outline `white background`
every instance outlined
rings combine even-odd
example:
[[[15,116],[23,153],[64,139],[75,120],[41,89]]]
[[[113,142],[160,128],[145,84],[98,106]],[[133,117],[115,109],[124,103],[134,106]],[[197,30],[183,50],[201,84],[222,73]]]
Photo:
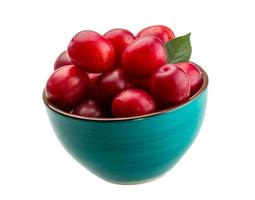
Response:
[[[0,200],[19,199],[33,200],[58,199],[64,200],[95,199],[127,200],[132,199],[209,199],[255,199],[255,100],[254,96],[255,90],[255,33],[254,22],[255,14],[252,0],[232,1],[215,0],[211,1],[199,0],[151,1],[99,1],[95,0],[87,1],[56,1],[2,0],[0,4],[0,104]],[[163,177],[153,182],[141,185],[127,186],[116,185],[105,182],[93,175],[70,157],[59,143],[55,136],[49,123],[41,97],[42,91],[48,77],[52,71],[55,58],[67,45],[72,36],[77,32],[84,29],[92,29],[101,33],[115,27],[127,28],[136,34],[143,27],[154,24],[164,24],[169,26],[173,29],[177,36],[192,32],[192,41],[193,49],[192,60],[203,66],[208,73],[210,79],[208,107],[204,123],[196,141],[180,162],[168,173]]]

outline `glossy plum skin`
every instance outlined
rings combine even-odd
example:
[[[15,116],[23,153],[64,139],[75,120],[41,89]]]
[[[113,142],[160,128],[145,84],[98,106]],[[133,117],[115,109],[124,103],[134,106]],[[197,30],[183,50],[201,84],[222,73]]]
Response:
[[[112,103],[112,113],[114,117],[130,117],[143,115],[151,113],[156,111],[156,104],[153,98],[149,93],[139,89],[129,89],[122,92],[114,98],[113,102]]]
[[[131,81],[130,80],[122,69],[116,69],[105,73],[98,77],[97,81],[96,81],[94,89],[94,95],[97,100],[103,105],[110,106],[111,104],[112,99],[122,91],[132,87]]]
[[[190,94],[190,86],[189,79],[185,72],[176,65],[174,64],[167,64],[163,66],[152,76],[151,83],[151,92],[152,94],[161,104],[169,106],[180,103],[188,99]]]
[[[66,51],[63,51],[57,58],[54,64],[54,70],[55,70],[61,67],[66,65],[70,65],[72,64],[68,56]]]
[[[89,81],[89,96],[87,97],[92,98],[94,97],[94,90],[95,84],[98,78],[101,74],[101,73],[96,74],[90,73],[88,73]]]
[[[135,37],[131,32],[125,29],[117,28],[119,29],[113,29],[109,31],[104,34],[104,37],[110,41],[114,49],[115,53],[115,66],[119,66],[121,63],[121,58],[124,51],[128,45],[134,41]]]
[[[88,75],[91,88],[92,86],[93,88],[95,84],[97,79],[101,74],[101,73],[96,74],[90,73]]]
[[[163,25],[153,25],[155,26],[150,26],[146,28],[145,28],[138,33],[137,36],[138,37],[152,35],[158,38],[164,43],[165,43],[175,38],[175,36],[173,32],[170,28]]]
[[[83,102],[75,108],[72,112],[72,114],[73,114],[84,117],[101,118],[106,116],[105,112],[103,110],[97,102],[93,100],[89,100],[84,102]]]
[[[93,31],[86,30],[78,33],[74,36],[69,44],[67,51],[70,59],[73,64],[90,73],[100,73],[108,71],[113,66],[115,59],[114,49],[110,42],[104,37],[101,35]]]
[[[53,73],[48,80],[46,86],[45,90],[46,96],[50,102],[56,106],[57,107],[66,111],[70,110],[80,102],[84,96],[86,96],[88,88],[88,83],[89,85],[87,73],[81,70],[77,67],[73,65],[67,65],[60,68],[53,72]]]
[[[190,62],[184,62],[182,63],[176,63],[176,65],[182,69],[188,76],[190,81],[191,93],[194,94],[199,89],[202,84],[203,81],[202,76],[200,71],[196,65]]]
[[[166,53],[162,43],[159,39],[153,36],[144,36],[146,37],[141,37],[137,39],[128,46],[123,53],[122,58],[122,64],[121,68],[123,68],[129,76],[137,78],[146,77],[147,77],[151,75],[160,67],[166,63],[167,59]]]

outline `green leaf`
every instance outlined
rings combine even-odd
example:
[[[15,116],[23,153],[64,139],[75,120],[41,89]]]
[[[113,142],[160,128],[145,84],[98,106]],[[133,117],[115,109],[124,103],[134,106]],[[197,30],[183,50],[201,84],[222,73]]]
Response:
[[[188,34],[183,36],[181,36],[176,38],[170,41],[165,44],[165,47],[167,51],[167,55],[168,63],[172,63],[187,62],[189,61],[192,51],[191,43],[190,42],[190,37],[191,33]]]

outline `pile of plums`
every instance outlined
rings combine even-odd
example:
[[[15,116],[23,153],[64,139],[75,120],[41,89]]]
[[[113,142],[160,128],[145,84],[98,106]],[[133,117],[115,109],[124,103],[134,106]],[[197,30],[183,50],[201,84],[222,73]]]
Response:
[[[199,68],[194,64],[190,62],[186,62],[171,64],[167,63],[167,56],[165,44],[175,38],[173,31],[168,27],[161,25],[157,25],[148,27],[142,30],[135,36],[129,31],[125,29],[113,29],[102,35],[96,32],[88,30],[82,31],[76,34],[71,40],[66,51],[60,54],[55,63],[54,67],[54,71],[47,81],[45,92],[47,99],[56,107],[62,110],[79,116],[96,118],[125,117],[139,116],[155,112],[162,109],[176,105],[188,100],[201,86],[202,82],[202,77]]]

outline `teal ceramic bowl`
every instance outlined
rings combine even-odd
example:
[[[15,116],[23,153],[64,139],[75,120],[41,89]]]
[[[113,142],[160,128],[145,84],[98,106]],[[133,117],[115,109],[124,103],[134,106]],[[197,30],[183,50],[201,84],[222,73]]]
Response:
[[[105,180],[115,183],[124,184],[132,184],[144,182],[154,179],[164,174],[175,165],[188,149],[194,140],[201,126],[204,116],[206,106],[208,79],[206,72],[201,68],[203,79],[203,83],[199,91],[195,94],[186,102],[173,108],[164,110],[151,114],[137,117],[123,118],[111,118],[103,119],[81,117],[70,114],[60,110],[47,101],[43,92],[43,98],[51,124],[58,138],[67,151],[80,163],[93,173]]]

